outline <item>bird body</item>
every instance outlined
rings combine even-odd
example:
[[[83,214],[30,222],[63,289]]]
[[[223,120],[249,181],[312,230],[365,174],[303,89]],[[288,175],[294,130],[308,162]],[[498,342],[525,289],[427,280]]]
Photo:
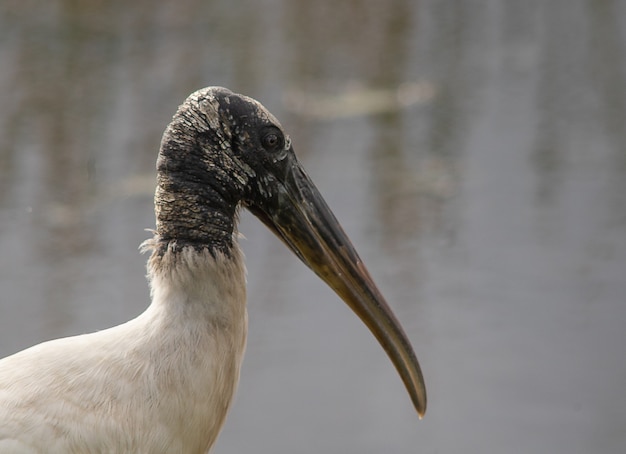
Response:
[[[229,258],[195,251],[189,248],[182,254],[167,253],[161,257],[155,256],[150,260],[149,273],[152,289],[152,304],[138,317],[121,325],[94,333],[44,342],[0,361],[0,453],[106,453],[110,452],[163,453],[205,453],[219,433],[236,388],[244,352],[247,327],[245,271],[242,255],[238,251]]]
[[[147,264],[152,303],[140,316],[124,324],[98,332],[46,342],[0,360],[0,453],[203,453],[209,450],[218,436],[238,383],[247,332],[245,265],[237,240],[238,211],[246,207],[266,225],[352,308],[377,338],[396,367],[420,416],[425,412],[426,398],[421,370],[410,343],[341,227],[295,156],[291,143],[278,121],[259,102],[220,87],[210,87],[193,93],[179,108],[164,133],[157,161],[157,188],[155,194],[156,229],[153,238],[145,242],[142,249],[152,252]]]

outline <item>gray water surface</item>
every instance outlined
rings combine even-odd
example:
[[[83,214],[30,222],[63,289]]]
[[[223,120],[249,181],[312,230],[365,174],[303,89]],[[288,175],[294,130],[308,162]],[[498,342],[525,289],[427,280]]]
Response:
[[[344,227],[411,338],[426,376],[430,409],[420,422],[391,363],[361,322],[253,216],[244,214],[241,227],[249,274],[249,343],[237,398],[214,453],[626,453],[626,5],[623,1],[350,1],[183,1],[175,2],[2,2],[0,17],[0,357],[48,339],[107,328],[138,315],[149,303],[144,260],[137,249],[153,226],[154,165],[162,130],[189,92],[208,85],[222,85],[257,98],[275,114],[290,133],[297,153]]]

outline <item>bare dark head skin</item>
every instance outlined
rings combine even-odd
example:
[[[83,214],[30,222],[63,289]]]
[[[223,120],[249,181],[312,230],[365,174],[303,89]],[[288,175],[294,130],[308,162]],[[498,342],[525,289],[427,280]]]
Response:
[[[156,253],[190,247],[229,257],[234,244],[238,208],[246,207],[275,233],[296,255],[337,293],[365,323],[386,351],[402,378],[420,418],[426,410],[426,392],[419,364],[406,335],[376,286],[347,236],[296,158],[289,138],[276,118],[255,100],[220,87],[210,87],[193,93],[179,109],[164,134],[157,163],[158,183],[155,199],[157,220]]]

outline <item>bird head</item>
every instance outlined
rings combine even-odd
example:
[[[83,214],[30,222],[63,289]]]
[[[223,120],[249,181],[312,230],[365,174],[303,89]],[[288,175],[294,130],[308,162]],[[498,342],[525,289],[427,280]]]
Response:
[[[193,93],[178,110],[165,132],[158,161],[157,213],[157,232],[162,241],[175,241],[182,246],[209,247],[227,254],[232,245],[237,211],[241,206],[247,208],[284,242],[290,250],[336,292],[363,321],[380,343],[396,367],[420,416],[424,414],[426,407],[426,392],[420,367],[407,336],[369,274],[354,247],[332,212],[296,157],[290,139],[276,118],[256,100],[220,87],[209,87]]]

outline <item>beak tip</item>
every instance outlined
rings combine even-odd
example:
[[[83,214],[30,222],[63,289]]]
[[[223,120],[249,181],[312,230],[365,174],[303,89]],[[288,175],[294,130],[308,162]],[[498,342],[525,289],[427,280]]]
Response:
[[[426,392],[425,388],[423,386],[423,380],[422,383],[421,392],[411,396],[416,410],[418,414],[419,420],[422,420],[426,412],[427,407]]]
[[[426,412],[426,408],[425,404],[418,406],[417,411],[419,420],[422,420],[424,417]]]

